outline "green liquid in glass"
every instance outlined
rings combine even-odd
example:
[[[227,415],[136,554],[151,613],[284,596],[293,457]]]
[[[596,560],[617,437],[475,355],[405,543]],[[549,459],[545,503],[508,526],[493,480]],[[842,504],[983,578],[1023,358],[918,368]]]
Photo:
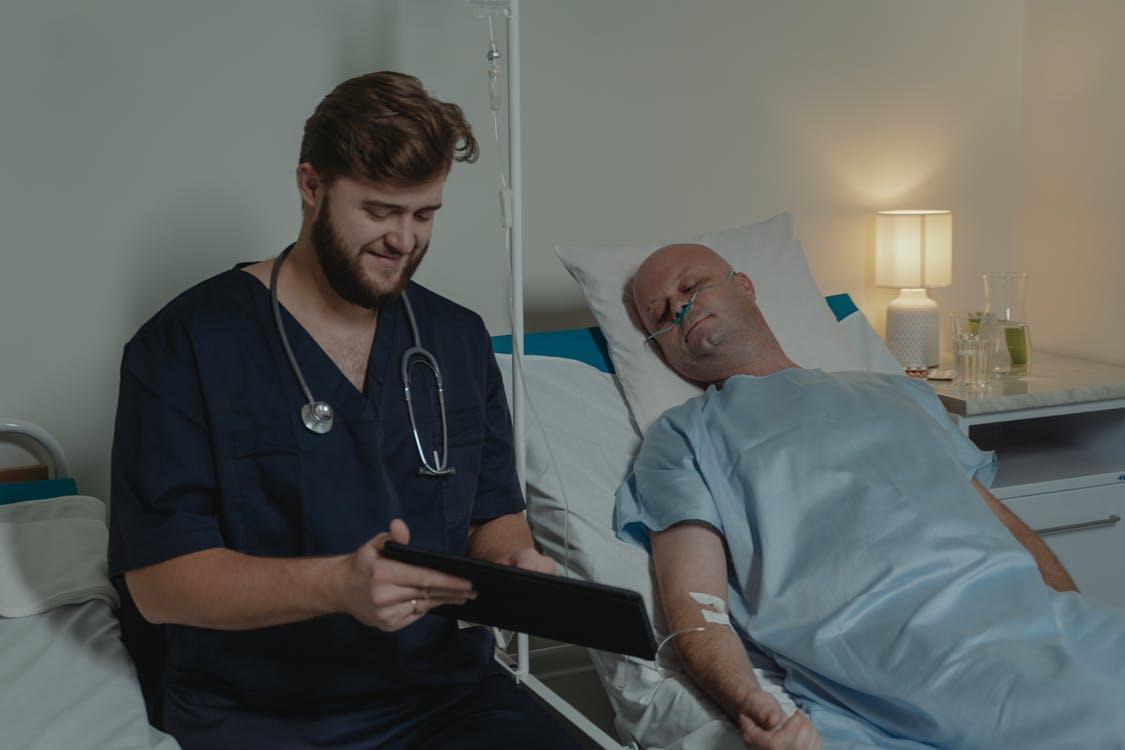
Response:
[[[1029,360],[1028,331],[1027,326],[1022,324],[1018,324],[1014,326],[1005,326],[1005,338],[1009,355],[1012,365],[1027,365]]]

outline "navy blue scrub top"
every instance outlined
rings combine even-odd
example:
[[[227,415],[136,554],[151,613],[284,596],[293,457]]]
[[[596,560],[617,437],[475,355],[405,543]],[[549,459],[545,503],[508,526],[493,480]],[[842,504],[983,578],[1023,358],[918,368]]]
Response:
[[[413,341],[400,299],[381,308],[363,393],[356,389],[299,323],[283,308],[282,316],[294,354],[314,395],[335,409],[334,427],[322,436],[305,430],[298,414],[305,399],[286,358],[272,318],[268,289],[239,266],[186,291],[146,323],[125,348],[112,457],[110,576],[208,548],[223,547],[267,558],[350,554],[399,517],[408,523],[413,544],[464,554],[469,525],[524,509],[515,470],[510,419],[501,378],[485,327],[478,315],[414,283],[408,287],[424,346],[434,354],[443,374],[449,425],[449,462],[456,474],[440,479],[417,477],[418,458],[403,397],[400,358]],[[474,681],[494,670],[492,636],[483,628],[458,629],[455,621],[430,615],[397,633],[383,633],[341,613],[287,625],[247,631],[223,631],[169,625],[166,684],[272,707],[377,699],[380,694]],[[410,371],[417,421],[425,450],[440,449],[440,421],[431,370],[419,365]]]

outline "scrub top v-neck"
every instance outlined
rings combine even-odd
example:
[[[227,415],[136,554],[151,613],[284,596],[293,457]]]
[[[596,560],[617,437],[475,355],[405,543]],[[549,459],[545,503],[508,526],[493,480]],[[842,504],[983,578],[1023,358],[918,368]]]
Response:
[[[457,473],[442,479],[417,477],[418,458],[403,397],[399,360],[412,341],[400,300],[382,306],[361,393],[309,334],[284,308],[281,314],[294,354],[315,397],[333,405],[334,429],[322,435],[306,431],[298,415],[305,400],[286,358],[270,310],[268,288],[238,266],[187,291],[147,322],[125,348],[112,463],[110,571],[111,576],[203,549],[225,547],[260,557],[292,557],[347,554],[387,528],[392,517],[405,520],[417,545],[464,553],[469,524],[520,511],[524,508],[515,473],[510,422],[502,382],[480,317],[414,283],[408,287],[423,344],[433,352],[444,372],[449,426],[449,462]],[[169,625],[167,684],[271,706],[374,699],[398,691],[471,682],[493,670],[491,637],[479,627],[460,631],[452,620],[430,616],[396,633],[382,633],[340,613],[288,625],[248,631],[221,631]],[[417,421],[424,448],[438,446],[440,421],[430,372],[421,366],[412,373]]]

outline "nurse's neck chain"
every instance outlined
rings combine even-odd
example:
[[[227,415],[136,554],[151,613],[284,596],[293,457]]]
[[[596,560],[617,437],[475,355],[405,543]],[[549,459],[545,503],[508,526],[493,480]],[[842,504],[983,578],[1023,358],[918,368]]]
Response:
[[[444,477],[454,473],[454,467],[447,466],[448,454],[448,428],[442,374],[434,356],[421,346],[419,333],[413,310],[405,290],[401,296],[411,331],[413,345],[403,353],[400,365],[401,376],[404,387],[404,395],[414,440],[421,463],[417,471],[419,477]],[[437,449],[432,452],[433,464],[428,460],[423,449],[414,414],[410,390],[410,369],[419,363],[430,368],[434,374],[440,411],[442,434],[442,447],[440,458]],[[281,315],[277,291],[277,280],[281,266],[291,250],[291,245],[279,255],[274,264],[270,280],[270,295],[274,321],[287,358],[306,400],[300,411],[302,422],[309,431],[318,434],[324,434],[330,431],[333,425],[334,413],[332,407],[325,402],[316,400],[306,382],[290,346]]]

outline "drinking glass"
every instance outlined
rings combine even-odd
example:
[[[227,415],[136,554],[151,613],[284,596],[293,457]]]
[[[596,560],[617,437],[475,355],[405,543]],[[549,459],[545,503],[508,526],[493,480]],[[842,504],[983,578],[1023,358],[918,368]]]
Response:
[[[982,312],[969,312],[950,315],[952,343],[954,358],[954,383],[966,387],[979,390],[987,388],[992,374],[992,363],[996,326],[996,321],[990,314]]]
[[[982,275],[985,287],[986,309],[996,318],[998,329],[993,337],[994,349],[992,366],[995,374],[1005,377],[1022,377],[1030,374],[1031,356],[1030,334],[1027,316],[1026,296],[1028,273],[1010,272],[1006,273],[986,273]]]

